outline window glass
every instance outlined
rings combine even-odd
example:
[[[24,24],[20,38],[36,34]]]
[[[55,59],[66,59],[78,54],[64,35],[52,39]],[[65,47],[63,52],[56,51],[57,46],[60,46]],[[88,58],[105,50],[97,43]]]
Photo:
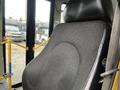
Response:
[[[6,27],[5,25],[6,31],[10,31],[19,32],[19,27],[10,25],[6,25]]]
[[[35,42],[35,46],[38,47],[40,46],[38,45],[41,45],[40,48],[36,49],[35,52],[35,56],[40,55],[38,54],[42,51],[46,44],[43,43],[46,42],[47,42],[49,37],[49,24],[50,10],[50,1],[44,0],[36,0],[36,29]]]
[[[23,46],[26,46],[26,13],[27,7],[26,9],[27,5],[26,5],[27,0],[5,0],[5,27],[6,31],[5,33],[7,38],[11,39],[13,41],[17,44],[19,44]],[[11,54],[12,60],[12,74],[13,72],[12,79],[12,85],[19,83],[22,81],[22,77],[23,71],[26,65],[26,60],[25,58],[26,50],[14,44],[11,45],[12,49],[11,52],[12,56]],[[7,73],[9,69],[8,68],[8,45],[6,45],[6,58],[7,64],[6,62],[7,69]],[[21,30],[24,30],[25,34],[21,32],[23,31]],[[21,27],[24,26],[23,28]]]

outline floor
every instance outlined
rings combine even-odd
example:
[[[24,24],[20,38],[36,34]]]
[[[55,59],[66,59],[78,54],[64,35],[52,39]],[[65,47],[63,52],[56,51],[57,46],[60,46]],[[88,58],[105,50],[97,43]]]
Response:
[[[0,80],[0,90],[7,90],[7,84],[6,80],[2,80],[1,82]]]
[[[4,81],[0,81],[0,90],[8,90],[8,89],[7,86],[8,88],[7,81],[6,80],[2,80]],[[23,88],[21,86],[20,88],[12,89],[13,90],[23,90]]]

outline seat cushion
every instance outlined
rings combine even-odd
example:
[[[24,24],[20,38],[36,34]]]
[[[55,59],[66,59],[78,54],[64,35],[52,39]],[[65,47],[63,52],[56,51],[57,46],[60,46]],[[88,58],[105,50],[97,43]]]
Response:
[[[89,86],[87,83],[89,79],[91,74],[94,78],[94,76],[97,67],[95,69],[94,67],[94,72],[92,72],[95,62],[97,66],[97,64],[98,64],[101,50],[102,50],[102,47],[101,47],[104,42],[103,36],[104,37],[105,37],[106,25],[104,22],[100,21],[90,21],[92,22],[87,22],[71,23],[61,24],[56,27],[52,35],[48,44],[42,52],[41,54],[36,57],[33,61],[28,64],[24,72],[23,77],[23,86],[24,90],[85,90],[87,85]],[[102,44],[101,43],[102,40]]]

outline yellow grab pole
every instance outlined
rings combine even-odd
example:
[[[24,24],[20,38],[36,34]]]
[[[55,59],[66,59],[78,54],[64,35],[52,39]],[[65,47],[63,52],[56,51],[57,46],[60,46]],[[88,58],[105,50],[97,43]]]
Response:
[[[120,79],[119,74],[120,72],[118,71],[115,76],[115,77],[113,85],[112,90],[118,90],[119,82],[119,77]],[[120,61],[118,67],[120,70]]]
[[[120,71],[118,73],[118,90],[120,89]],[[118,69],[120,70],[120,61],[119,64]]]
[[[12,41],[8,40],[8,65],[9,69],[8,80],[8,90],[12,90],[12,79],[11,81],[12,72],[11,59],[11,42]]]
[[[3,42],[0,43],[1,44],[8,44],[8,72],[7,76],[8,80],[8,90],[12,90],[12,77],[11,79],[12,75],[12,70],[11,57],[11,46],[12,42],[8,39],[5,38]],[[5,77],[0,75],[0,80],[3,80],[4,78]]]

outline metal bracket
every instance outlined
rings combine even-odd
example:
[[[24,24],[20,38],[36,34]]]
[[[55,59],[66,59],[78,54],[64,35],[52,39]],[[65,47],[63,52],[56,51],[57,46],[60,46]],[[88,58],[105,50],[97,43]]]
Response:
[[[117,69],[110,70],[105,72],[99,75],[102,77],[103,78],[104,78],[113,74],[117,72],[118,71],[120,71],[120,69],[117,68]],[[103,79],[102,78],[99,82],[99,83],[103,83]]]
[[[6,80],[8,77],[12,77],[13,73],[9,74],[10,73],[7,73],[3,75]]]
[[[0,75],[0,80],[7,79],[8,77],[12,77],[13,73],[9,74],[10,73],[4,73],[6,74]]]
[[[110,70],[105,72],[99,75],[102,77],[103,77],[103,78],[113,74],[114,73],[118,71],[120,71],[120,69],[117,68],[117,69]]]

